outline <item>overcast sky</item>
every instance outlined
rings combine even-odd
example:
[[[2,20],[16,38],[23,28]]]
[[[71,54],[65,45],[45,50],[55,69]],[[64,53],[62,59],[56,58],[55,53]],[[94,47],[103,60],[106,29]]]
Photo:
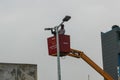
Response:
[[[65,23],[66,34],[70,35],[71,37],[71,48],[81,50],[93,60],[101,67],[103,67],[102,64],[102,59],[101,38],[101,32],[105,32],[111,30],[111,26],[115,24],[120,25],[120,0],[0,0],[0,62],[9,63],[22,63],[37,64],[38,66],[38,80],[57,80],[57,61],[56,57],[52,57],[48,55],[47,42],[47,38],[53,35],[48,31],[44,31],[44,28],[49,27],[53,27],[59,25],[64,17],[66,16],[64,15],[69,15],[71,16],[71,20]],[[61,59],[61,74],[62,80],[88,80],[88,75],[90,76],[90,80],[103,80],[103,77],[99,74],[85,62],[81,59],[77,59],[70,57],[65,56],[67,57]]]

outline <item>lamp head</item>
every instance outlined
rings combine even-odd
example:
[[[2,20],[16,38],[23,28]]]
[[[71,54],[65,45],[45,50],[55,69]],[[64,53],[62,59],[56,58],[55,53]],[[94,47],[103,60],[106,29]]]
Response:
[[[63,18],[63,22],[67,21],[71,19],[71,16],[66,16]]]

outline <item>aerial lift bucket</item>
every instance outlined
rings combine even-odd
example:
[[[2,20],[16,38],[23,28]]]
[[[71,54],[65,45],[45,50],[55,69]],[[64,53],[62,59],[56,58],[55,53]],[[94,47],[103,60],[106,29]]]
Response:
[[[68,54],[69,54],[70,50],[70,36],[69,35],[65,35],[59,34],[59,47],[60,53],[60,57],[65,56]],[[52,37],[47,38],[48,46],[48,51],[50,56],[57,56],[57,52],[56,41],[56,36],[52,36]]]

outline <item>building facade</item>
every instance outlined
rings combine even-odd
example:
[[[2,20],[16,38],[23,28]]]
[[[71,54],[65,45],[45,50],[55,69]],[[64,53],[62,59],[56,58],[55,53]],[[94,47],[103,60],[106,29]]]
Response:
[[[103,69],[115,79],[113,80],[120,80],[118,79],[120,75],[119,73],[120,69],[119,71],[120,61],[120,27],[116,25],[114,25],[113,27],[112,25],[112,30],[109,31],[105,33],[101,32],[101,36],[102,50],[103,64]]]
[[[9,63],[0,63],[0,80],[37,80],[37,65],[35,64],[23,64]]]

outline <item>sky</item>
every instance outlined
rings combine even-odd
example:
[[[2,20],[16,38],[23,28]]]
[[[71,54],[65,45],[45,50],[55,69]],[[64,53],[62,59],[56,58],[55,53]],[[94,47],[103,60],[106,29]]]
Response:
[[[68,20],[70,21],[64,23],[67,36],[68,35],[70,35],[71,43],[71,48],[83,51],[87,56],[88,56],[97,64],[102,68],[103,66],[102,59],[101,38],[101,32],[106,32],[110,30],[111,30],[112,25],[117,24],[115,25],[120,25],[120,4],[119,6],[120,1],[118,0],[0,0],[0,62],[5,63],[22,63],[37,64],[38,68],[38,80],[57,80],[57,58],[48,55],[47,40],[48,36],[49,37],[53,35],[48,31],[44,31],[44,28],[57,26],[61,23],[63,18],[67,15],[71,15],[71,20]],[[82,59],[78,59],[67,56],[64,56],[66,57],[60,59],[61,63],[61,79],[64,80],[88,80],[88,75],[90,76],[90,80],[103,80],[103,77],[92,68],[84,61]]]

